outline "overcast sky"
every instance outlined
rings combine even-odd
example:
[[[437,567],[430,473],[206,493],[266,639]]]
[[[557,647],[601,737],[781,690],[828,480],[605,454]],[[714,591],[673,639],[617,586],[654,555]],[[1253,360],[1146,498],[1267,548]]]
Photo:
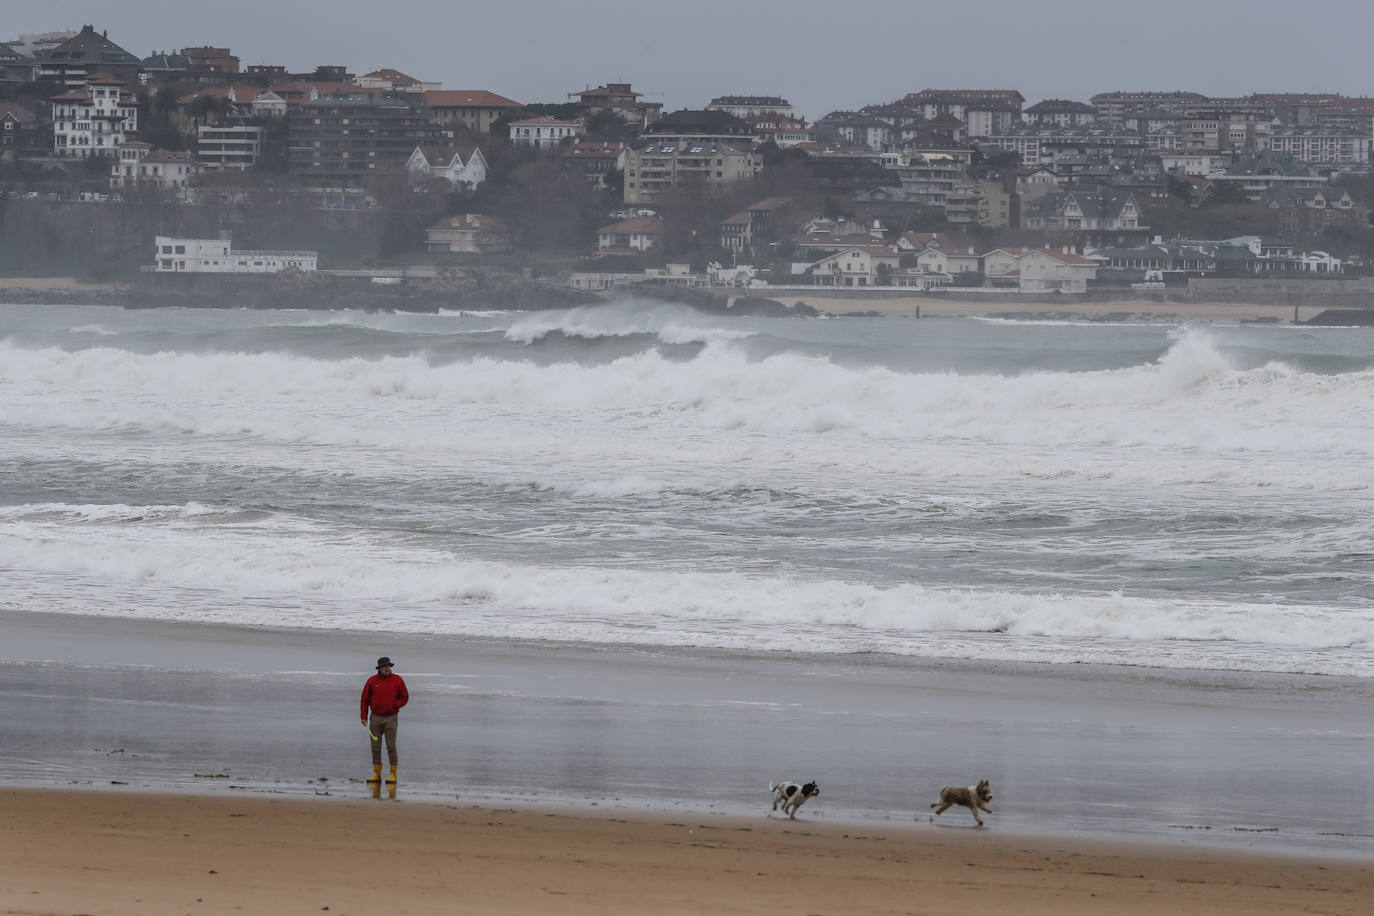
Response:
[[[228,4],[185,4],[132,0],[112,5],[104,0],[8,0],[0,19],[0,39],[91,24],[137,56],[199,45],[229,47],[243,64],[280,64],[295,72],[338,63],[359,74],[386,66],[449,89],[488,89],[523,103],[566,101],[569,92],[611,81],[628,82],[667,110],[702,107],[714,96],[730,94],[782,95],[811,121],[832,110],[890,101],[922,88],[1006,88],[1019,90],[1030,105],[1048,97],[1085,101],[1096,92],[1124,89],[1183,89],[1219,96],[1266,92],[1333,92],[1374,97],[1374,72],[1366,53],[1374,5],[1366,0],[1331,0],[1309,6],[1265,0],[1247,5],[1176,0],[1131,5],[1095,0],[986,1],[982,3],[838,2],[743,3],[738,0],[690,0],[676,3],[587,0],[565,3],[508,0],[478,4],[432,0],[386,3],[340,0],[305,5],[279,0],[237,0]]]

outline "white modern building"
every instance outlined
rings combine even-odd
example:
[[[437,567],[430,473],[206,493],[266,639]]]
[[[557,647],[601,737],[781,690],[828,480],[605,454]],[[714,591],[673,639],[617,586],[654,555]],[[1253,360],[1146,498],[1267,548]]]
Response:
[[[266,130],[262,126],[245,124],[229,125],[202,125],[198,130],[197,150],[199,161],[207,168],[216,170],[231,169],[246,169],[256,165],[262,153]]]
[[[318,253],[313,251],[234,250],[228,232],[217,239],[197,239],[159,236],[155,238],[156,255],[154,272],[168,273],[257,274],[275,273],[292,268],[304,271],[316,271],[318,266]]]

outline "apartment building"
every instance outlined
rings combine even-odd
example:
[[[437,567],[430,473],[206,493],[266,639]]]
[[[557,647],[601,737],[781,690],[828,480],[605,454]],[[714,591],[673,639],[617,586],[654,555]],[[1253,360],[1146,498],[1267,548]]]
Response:
[[[454,129],[431,124],[430,110],[418,94],[383,96],[359,93],[327,96],[300,105],[288,115],[288,169],[293,174],[354,184],[379,169],[404,166],[417,146],[451,145]]]
[[[681,146],[676,142],[652,144],[627,153],[623,198],[626,203],[655,202],[671,191],[689,188],[708,191],[726,184],[752,177],[762,165],[758,154],[718,142],[689,143]]]

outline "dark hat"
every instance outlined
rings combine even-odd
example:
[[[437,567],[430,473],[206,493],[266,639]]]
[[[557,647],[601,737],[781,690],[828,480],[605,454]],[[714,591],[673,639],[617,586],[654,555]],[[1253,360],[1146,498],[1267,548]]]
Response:
[[[383,667],[391,667],[393,664],[389,657],[383,656],[377,660],[376,668],[379,669]]]

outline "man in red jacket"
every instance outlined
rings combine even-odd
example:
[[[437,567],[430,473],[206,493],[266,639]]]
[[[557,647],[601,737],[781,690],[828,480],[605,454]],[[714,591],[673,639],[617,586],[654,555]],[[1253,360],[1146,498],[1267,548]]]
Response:
[[[390,766],[390,773],[386,783],[393,786],[397,780],[397,756],[396,739],[399,710],[407,704],[409,695],[403,679],[392,672],[392,663],[389,657],[378,658],[376,666],[377,673],[367,680],[361,694],[361,718],[371,735],[371,753],[374,772],[368,783],[381,784],[381,750],[382,740],[386,742]]]

